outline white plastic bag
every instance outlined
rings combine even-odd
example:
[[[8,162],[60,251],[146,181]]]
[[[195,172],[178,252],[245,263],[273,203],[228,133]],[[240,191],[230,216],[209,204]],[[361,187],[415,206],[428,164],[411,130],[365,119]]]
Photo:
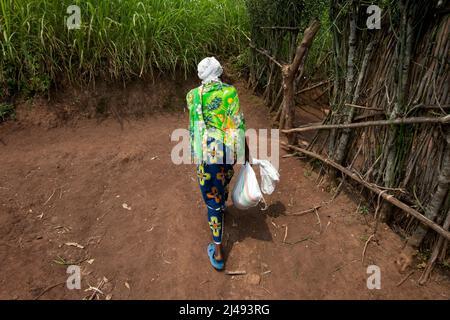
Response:
[[[276,169],[270,162],[271,161],[265,160],[253,159],[253,164],[258,165],[260,166],[261,184],[261,191],[265,194],[272,194],[275,188],[277,182],[278,183],[280,179],[280,177],[279,173]]]
[[[237,208],[241,210],[245,210],[258,205],[263,198],[255,173],[253,169],[249,163],[245,163],[241,168],[237,178],[236,182],[232,191],[232,200],[234,204]]]

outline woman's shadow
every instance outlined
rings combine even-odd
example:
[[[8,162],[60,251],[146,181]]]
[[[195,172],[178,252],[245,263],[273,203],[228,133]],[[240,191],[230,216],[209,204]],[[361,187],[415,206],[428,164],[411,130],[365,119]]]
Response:
[[[240,210],[234,207],[233,205],[227,208],[225,213],[224,220],[225,223],[224,234],[225,239],[224,248],[228,255],[236,242],[240,242],[247,238],[251,238],[264,241],[273,241],[272,234],[269,229],[270,219],[285,214],[286,207],[279,201],[268,206],[267,210],[262,210],[258,207],[251,208],[247,210]]]

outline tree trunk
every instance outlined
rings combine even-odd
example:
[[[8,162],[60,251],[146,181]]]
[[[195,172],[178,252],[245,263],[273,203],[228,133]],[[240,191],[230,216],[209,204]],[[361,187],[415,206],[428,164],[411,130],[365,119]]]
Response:
[[[349,49],[347,63],[347,74],[345,86],[345,100],[348,104],[352,102],[352,98],[351,98],[354,86],[355,68],[354,64],[356,49],[356,27],[355,12],[352,12],[350,18]],[[342,133],[337,146],[334,154],[334,158],[337,163],[341,164],[344,157],[349,135],[351,133],[347,130]],[[345,123],[350,123],[353,113],[353,108],[349,108],[351,109],[344,115],[345,119]]]

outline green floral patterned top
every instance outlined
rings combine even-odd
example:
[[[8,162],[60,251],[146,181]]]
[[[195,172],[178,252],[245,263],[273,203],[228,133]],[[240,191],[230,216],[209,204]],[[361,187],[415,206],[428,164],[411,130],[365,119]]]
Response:
[[[242,144],[245,138],[245,123],[243,115],[240,109],[240,105],[237,91],[233,86],[220,82],[211,82],[192,90],[188,93],[186,99],[190,117],[190,132],[191,152],[194,163],[203,163],[208,158],[207,142],[209,138],[213,138],[219,141],[236,152],[238,157],[241,156],[244,148]]]

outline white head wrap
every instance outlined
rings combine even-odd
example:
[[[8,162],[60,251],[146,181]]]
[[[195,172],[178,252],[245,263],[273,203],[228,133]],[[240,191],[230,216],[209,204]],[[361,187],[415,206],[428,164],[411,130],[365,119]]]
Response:
[[[222,75],[223,71],[222,67],[219,62],[215,57],[207,57],[200,62],[198,66],[198,75],[200,79],[201,79],[203,84],[205,84],[212,81],[219,81],[219,77]]]

